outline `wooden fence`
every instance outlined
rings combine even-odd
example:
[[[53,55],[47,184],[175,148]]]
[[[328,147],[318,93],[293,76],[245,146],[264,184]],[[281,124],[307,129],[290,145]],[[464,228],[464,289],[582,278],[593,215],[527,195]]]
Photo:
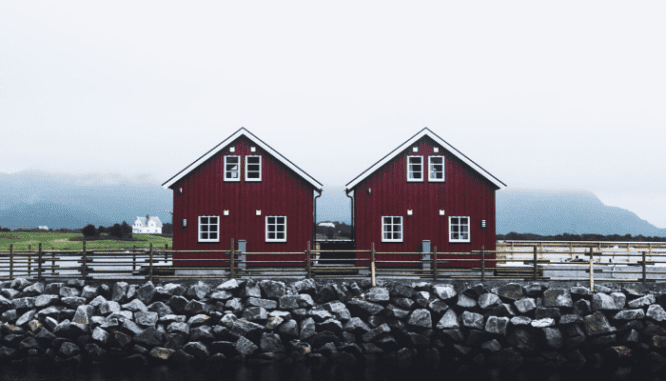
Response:
[[[405,278],[438,280],[455,279],[469,279],[483,282],[493,279],[552,280],[569,280],[588,281],[592,290],[596,281],[644,282],[666,281],[666,245],[631,246],[622,256],[628,261],[620,263],[611,260],[619,255],[598,243],[556,244],[515,244],[508,251],[506,243],[496,250],[480,250],[469,252],[438,252],[435,246],[431,252],[376,252],[373,243],[369,250],[319,250],[309,242],[303,252],[241,252],[237,250],[172,250],[167,247],[123,250],[87,250],[85,241],[81,251],[43,250],[41,243],[37,250],[15,251],[11,245],[8,251],[0,251],[0,279],[11,279],[19,277],[41,280],[54,280],[67,278],[130,280],[139,281],[175,278],[237,278],[257,276],[269,276],[303,278],[368,278],[374,285],[377,278],[392,279]],[[173,258],[173,253],[210,253],[218,257],[205,259]],[[413,260],[377,259],[379,254],[407,256]],[[292,260],[264,260],[270,255],[293,256]],[[354,260],[334,258],[336,253],[356,255]],[[201,264],[201,266],[178,266],[181,261]],[[468,263],[469,267],[453,266],[457,263]],[[254,256],[262,256],[261,260],[253,259]],[[236,247],[231,239],[230,248]]]

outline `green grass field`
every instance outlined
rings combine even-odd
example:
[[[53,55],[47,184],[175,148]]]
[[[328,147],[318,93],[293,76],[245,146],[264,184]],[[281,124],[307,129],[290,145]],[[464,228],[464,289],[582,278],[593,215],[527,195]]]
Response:
[[[42,244],[42,250],[70,250],[75,251],[82,250],[83,241],[70,241],[69,239],[75,237],[82,237],[82,233],[33,232],[4,232],[0,234],[0,251],[8,251],[11,243],[14,251],[26,251],[31,245],[31,250],[37,250],[40,242]],[[168,244],[170,249],[172,246],[172,239],[164,237],[156,236],[145,234],[138,234],[133,236],[140,241],[105,240],[95,240],[86,242],[86,249],[128,249],[134,246],[138,247],[149,247],[151,243],[156,247],[164,248],[164,244]]]

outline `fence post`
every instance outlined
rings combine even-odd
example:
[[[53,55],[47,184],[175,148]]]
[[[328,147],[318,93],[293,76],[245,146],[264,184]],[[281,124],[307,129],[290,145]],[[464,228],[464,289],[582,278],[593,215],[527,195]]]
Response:
[[[309,240],[307,243],[306,255],[307,269],[307,278],[310,279],[311,277],[311,243]]]
[[[82,252],[82,256],[83,262],[81,271],[84,281],[87,275],[87,257],[86,242],[84,239],[83,243]]]
[[[52,253],[51,263],[52,267],[52,271],[51,272],[52,276],[55,276],[55,269],[56,263],[55,265],[56,259],[56,254],[54,250]]]
[[[167,252],[168,248],[168,244],[165,244],[164,260],[165,264],[168,262]]]
[[[642,251],[642,261],[643,259],[642,266],[642,283],[645,284],[646,282],[646,251]]]
[[[375,287],[376,285],[375,258],[375,254],[374,243],[375,242],[371,243],[371,283],[372,287]]]
[[[136,245],[134,245],[132,251],[132,258],[133,256],[132,263],[132,270],[133,272],[136,271]]]
[[[13,279],[14,266],[13,251],[13,244],[10,244],[9,257],[9,273],[10,279]]]
[[[437,250],[436,246],[433,246],[433,265],[432,263],[433,269],[433,278],[436,282],[437,280],[438,275],[437,266]]]
[[[154,244],[150,243],[149,252],[149,258],[150,262],[149,267],[149,281],[151,281],[152,283],[153,277],[153,253],[154,255],[153,249],[153,245]]]
[[[570,259],[573,260],[574,258],[574,256],[573,245],[571,241],[569,243],[569,247]]]
[[[231,238],[230,249],[229,254],[230,252],[230,278],[234,278],[235,276],[235,259],[234,244],[234,240],[235,239]]]
[[[533,246],[533,280],[535,280],[536,281],[538,276],[537,257],[537,245]]]
[[[481,248],[481,281],[483,285],[485,282],[485,260],[484,245],[482,245]]]
[[[594,292],[594,273],[593,260],[594,262],[592,255],[590,255],[590,291]],[[589,253],[592,254],[592,253],[593,252]]]
[[[37,280],[39,281],[41,280],[42,266],[42,243],[39,243],[38,260],[38,269]]]
[[[27,273],[29,277],[31,274],[31,255],[30,257],[31,251],[31,245],[28,245],[27,262]]]

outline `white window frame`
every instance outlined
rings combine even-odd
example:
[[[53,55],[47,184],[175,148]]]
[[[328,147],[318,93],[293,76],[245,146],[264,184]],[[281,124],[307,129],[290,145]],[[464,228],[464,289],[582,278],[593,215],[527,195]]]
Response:
[[[381,234],[382,242],[403,242],[404,238],[404,221],[402,216],[381,216]],[[399,218],[400,234],[400,238],[386,238],[384,233],[387,233],[384,228],[388,225],[392,226],[399,226],[395,222],[395,218]],[[390,224],[385,224],[385,218],[391,218]],[[391,228],[391,233],[394,233],[393,228]]]
[[[240,182],[241,178],[241,160],[240,155],[225,155],[224,158],[224,166],[223,170],[224,174],[224,181],[231,182]],[[232,157],[237,159],[237,163],[238,167],[237,172],[236,170],[238,176],[236,178],[230,177],[227,176],[229,172],[234,172],[227,169],[229,164],[230,165],[234,165],[230,163],[228,163],[228,158],[232,158]]]
[[[423,163],[424,160],[422,155],[408,155],[407,158],[407,182],[422,182],[424,181],[425,173]],[[417,158],[420,160],[421,170],[421,178],[419,179],[415,179],[410,178],[410,159],[413,158]],[[411,172],[415,173],[414,171]]]
[[[445,182],[445,157],[441,155],[433,155],[428,157],[428,181],[431,182]],[[433,165],[434,165],[432,161],[433,158],[441,158],[442,162],[441,164],[442,166],[442,177],[441,179],[433,178],[432,175],[436,173],[437,173],[437,171],[433,171]]]
[[[219,235],[220,220],[219,215],[207,215],[205,216],[199,216],[198,221],[198,242],[219,242],[220,234]],[[217,238],[202,238],[202,218],[216,218],[218,221],[214,224],[209,221],[203,225],[209,226],[207,227],[215,226],[216,230],[207,230],[208,234],[212,232],[216,233]]]
[[[258,182],[262,181],[262,159],[261,155],[249,155],[245,156],[245,181],[248,182]],[[248,177],[249,167],[250,164],[248,162],[250,158],[258,158],[259,160],[259,177],[257,178],[250,178]],[[256,164],[251,164],[254,165]]]
[[[265,238],[266,242],[287,242],[287,216],[265,216]],[[269,238],[269,218],[284,218],[284,238]],[[275,219],[275,223],[271,224],[277,227],[279,225]],[[277,229],[273,232],[278,233]]]
[[[467,243],[471,242],[471,222],[469,216],[449,216],[449,242],[454,242]],[[456,219],[467,218],[466,224],[467,230],[467,238],[453,238],[453,227],[456,226],[460,228],[464,227],[465,223],[464,225],[459,219],[455,225],[453,222],[454,217]],[[462,234],[462,229],[459,229],[459,234]]]

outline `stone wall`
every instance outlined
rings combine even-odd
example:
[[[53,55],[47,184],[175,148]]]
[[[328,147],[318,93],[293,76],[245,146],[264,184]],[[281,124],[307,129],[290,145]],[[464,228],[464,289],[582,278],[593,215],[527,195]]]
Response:
[[[460,376],[481,374],[494,378],[527,378],[530,371],[554,370],[561,373],[604,372],[616,378],[635,376],[663,377],[666,369],[666,296],[658,285],[647,287],[631,284],[613,285],[614,289],[599,285],[593,293],[588,288],[559,282],[548,286],[537,283],[447,284],[384,282],[374,288],[366,281],[317,282],[313,281],[235,280],[213,283],[128,284],[124,282],[88,284],[78,280],[47,284],[17,279],[0,283],[0,364],[27,362],[54,365],[92,363],[137,366],[156,364],[184,365],[190,363],[202,367],[223,367],[235,363],[305,362],[320,367],[329,364],[354,368],[371,362],[389,365],[397,370],[425,369]]]

